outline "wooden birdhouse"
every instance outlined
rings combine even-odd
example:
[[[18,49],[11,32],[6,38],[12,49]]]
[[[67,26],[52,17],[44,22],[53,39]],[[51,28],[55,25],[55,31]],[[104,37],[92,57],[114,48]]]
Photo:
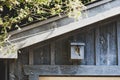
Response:
[[[71,59],[84,59],[84,48],[85,44],[83,43],[76,42],[72,42],[71,45]]]

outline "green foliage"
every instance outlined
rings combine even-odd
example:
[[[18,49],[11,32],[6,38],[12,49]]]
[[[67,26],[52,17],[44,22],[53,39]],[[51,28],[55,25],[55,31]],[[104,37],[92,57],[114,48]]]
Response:
[[[14,29],[18,28],[20,31],[20,26],[24,24],[26,24],[36,20],[43,20],[55,15],[68,14],[69,17],[72,17],[77,18],[79,14],[80,16],[81,10],[81,8],[84,7],[80,0],[0,0],[0,48],[4,47],[7,44],[11,42],[8,41],[9,37],[8,31],[12,30],[10,29]],[[85,3],[90,1],[91,0],[86,0],[86,2],[83,0],[84,1],[81,1]]]

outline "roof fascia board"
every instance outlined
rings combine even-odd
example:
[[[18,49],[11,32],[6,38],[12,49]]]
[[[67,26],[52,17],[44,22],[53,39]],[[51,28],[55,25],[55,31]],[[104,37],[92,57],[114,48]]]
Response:
[[[61,19],[68,16],[64,15],[60,16],[62,17],[57,16],[50,18],[49,19],[38,22],[34,23],[30,25],[24,26],[26,27],[21,28],[21,30],[17,31],[19,30],[15,30],[8,33],[11,35],[12,35],[20,33],[24,31],[28,31],[27,30],[35,28],[48,23]]]
[[[86,9],[89,9],[102,5],[111,1],[114,1],[112,0],[103,0],[96,2],[92,4],[86,6]]]

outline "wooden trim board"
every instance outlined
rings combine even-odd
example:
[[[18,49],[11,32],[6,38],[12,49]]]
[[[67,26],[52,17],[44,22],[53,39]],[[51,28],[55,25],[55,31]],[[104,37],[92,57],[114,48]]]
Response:
[[[39,77],[39,80],[120,80],[120,77]]]
[[[76,65],[25,65],[24,67],[24,71],[26,75],[31,75],[35,74],[33,75],[48,76],[120,76],[120,66],[92,66]]]

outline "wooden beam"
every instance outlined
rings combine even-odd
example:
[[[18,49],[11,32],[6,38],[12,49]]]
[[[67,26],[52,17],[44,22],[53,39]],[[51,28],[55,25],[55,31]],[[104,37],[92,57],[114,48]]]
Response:
[[[17,34],[24,31],[35,28],[36,27],[49,23],[63,18],[68,17],[65,15],[60,16],[62,17],[56,16],[49,19],[45,20],[35,23],[34,23],[30,25],[26,25],[28,26],[21,28],[23,29],[19,31],[17,30],[16,30],[8,33],[12,35]],[[100,1],[90,5],[87,5],[87,9],[86,7],[87,10],[93,8],[97,6],[99,6],[103,4],[107,3],[111,1],[114,1],[112,0],[103,0],[101,1]]]
[[[62,15],[61,17],[57,16],[53,17],[49,19],[37,22],[30,25],[28,25],[24,27],[20,30],[18,30],[20,31],[16,30],[8,33],[11,35],[17,34],[27,30],[29,30],[37,27],[51,22],[61,19],[67,17],[66,15]]]
[[[24,71],[26,75],[31,75],[31,71],[32,73],[33,74],[41,76],[43,75],[46,76],[71,76],[69,75],[74,76],[120,76],[120,66],[92,66],[76,65],[35,65],[33,66],[29,65],[25,65],[24,67]]]

